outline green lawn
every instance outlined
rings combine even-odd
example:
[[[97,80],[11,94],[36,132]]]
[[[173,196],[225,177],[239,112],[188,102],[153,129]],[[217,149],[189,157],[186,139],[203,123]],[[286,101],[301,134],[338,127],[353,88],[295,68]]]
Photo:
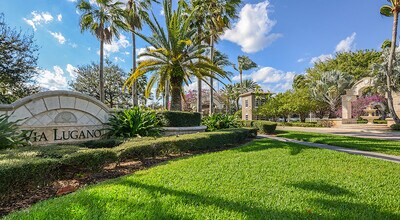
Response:
[[[326,144],[336,146],[354,149],[375,152],[400,156],[400,141],[379,140],[377,139],[361,138],[337,135],[316,133],[308,132],[286,131],[277,131],[278,135],[277,136],[286,138],[293,139],[310,142]]]
[[[263,139],[235,149],[171,161],[156,167],[131,175],[86,188],[72,194],[40,203],[27,210],[6,217],[6,219],[289,219],[400,219],[400,168],[398,164],[338,152]]]

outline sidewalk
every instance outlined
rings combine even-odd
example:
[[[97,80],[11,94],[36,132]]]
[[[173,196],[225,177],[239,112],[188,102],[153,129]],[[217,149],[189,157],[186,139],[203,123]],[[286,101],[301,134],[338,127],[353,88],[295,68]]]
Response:
[[[389,140],[400,141],[400,132],[391,131],[373,130],[354,129],[344,128],[317,128],[297,127],[277,127],[277,130],[286,131],[312,132],[316,133],[331,134],[356,137],[364,138],[368,138],[384,140]]]
[[[311,147],[314,147],[343,152],[351,154],[360,155],[371,158],[383,160],[392,162],[396,163],[400,163],[400,156],[389,155],[380,153],[371,152],[358,150],[339,147],[330,145],[301,141],[285,138],[268,135],[258,135],[259,137],[266,138],[279,141],[284,142],[294,143]]]

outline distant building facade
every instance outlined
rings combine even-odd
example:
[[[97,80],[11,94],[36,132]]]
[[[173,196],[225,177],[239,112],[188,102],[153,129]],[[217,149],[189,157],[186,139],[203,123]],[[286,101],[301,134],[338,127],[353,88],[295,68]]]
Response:
[[[257,109],[265,103],[266,99],[266,95],[270,94],[268,93],[261,93],[249,92],[241,95],[240,94],[242,106],[242,120],[266,120],[266,117],[261,115],[257,115],[256,113]]]

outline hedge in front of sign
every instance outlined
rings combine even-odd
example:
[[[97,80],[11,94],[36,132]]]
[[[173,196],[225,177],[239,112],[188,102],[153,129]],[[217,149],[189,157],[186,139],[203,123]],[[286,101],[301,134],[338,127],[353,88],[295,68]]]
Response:
[[[162,111],[164,112],[159,112],[157,113],[157,117],[159,118],[162,127],[189,127],[200,126],[201,120],[201,114],[196,112],[189,112],[169,111]]]
[[[28,147],[21,149],[14,149],[0,152],[0,171],[0,200],[4,199],[16,191],[28,189],[47,184],[57,179],[83,172],[97,170],[110,163],[126,160],[141,160],[152,157],[161,156],[171,153],[179,153],[191,151],[203,151],[220,149],[231,145],[235,145],[250,137],[254,137],[257,131],[254,129],[232,129],[213,132],[184,135],[176,137],[148,138],[144,138],[141,142],[136,139],[126,142],[114,148],[107,148],[91,149],[75,146],[68,146]]]

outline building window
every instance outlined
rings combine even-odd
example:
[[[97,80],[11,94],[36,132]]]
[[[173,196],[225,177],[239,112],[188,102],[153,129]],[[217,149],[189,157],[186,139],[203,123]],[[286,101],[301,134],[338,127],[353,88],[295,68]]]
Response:
[[[248,114],[245,115],[245,120],[250,120],[248,118]]]
[[[245,107],[248,108],[248,99],[246,99],[245,102]]]

